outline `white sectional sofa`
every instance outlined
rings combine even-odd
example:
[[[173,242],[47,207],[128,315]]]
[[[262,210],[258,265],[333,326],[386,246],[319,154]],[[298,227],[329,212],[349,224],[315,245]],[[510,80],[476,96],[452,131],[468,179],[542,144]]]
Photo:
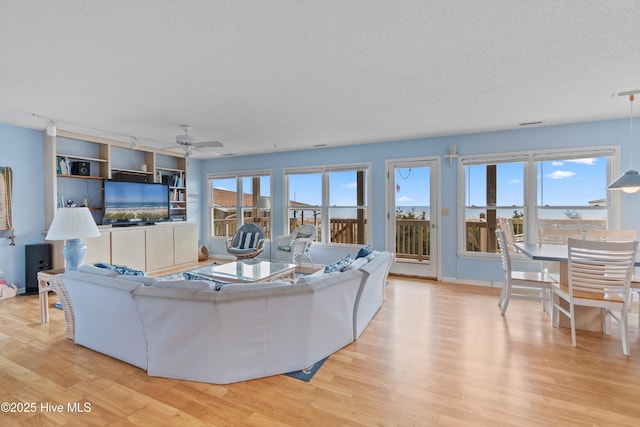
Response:
[[[220,384],[224,384],[301,370],[326,357],[357,339],[383,303],[385,282],[394,257],[390,252],[374,252],[367,257],[357,260],[342,272],[320,273],[302,277],[293,284],[284,281],[227,285],[217,292],[205,282],[191,280],[173,283],[157,281],[147,277],[109,277],[83,272],[68,272],[58,277],[66,287],[75,315],[75,342],[146,370],[148,375]]]

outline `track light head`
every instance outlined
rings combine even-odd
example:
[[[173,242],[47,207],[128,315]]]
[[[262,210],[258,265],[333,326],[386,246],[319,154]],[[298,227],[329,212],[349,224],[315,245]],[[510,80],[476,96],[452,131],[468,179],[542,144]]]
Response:
[[[46,131],[47,135],[54,137],[57,135],[57,125],[55,121],[51,119],[47,122],[46,127]]]

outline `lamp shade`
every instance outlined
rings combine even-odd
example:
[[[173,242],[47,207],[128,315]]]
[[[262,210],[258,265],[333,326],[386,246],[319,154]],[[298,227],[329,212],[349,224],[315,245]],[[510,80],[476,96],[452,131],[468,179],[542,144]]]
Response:
[[[57,211],[46,236],[46,240],[63,240],[89,238],[100,236],[100,232],[88,208],[86,207],[76,207],[74,208],[59,208]]]
[[[607,190],[621,190],[627,193],[634,193],[640,190],[640,173],[635,170],[628,170],[622,175],[617,179],[607,186]]]
[[[265,196],[260,196],[257,203],[257,208],[260,209],[269,209],[271,208],[270,203],[270,198]]]

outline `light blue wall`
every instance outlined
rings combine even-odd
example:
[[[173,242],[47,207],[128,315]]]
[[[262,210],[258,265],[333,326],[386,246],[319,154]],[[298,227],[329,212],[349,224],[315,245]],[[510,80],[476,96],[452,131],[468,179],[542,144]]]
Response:
[[[459,154],[482,154],[530,150],[613,145],[622,145],[622,170],[627,170],[631,154],[636,159],[634,167],[640,160],[637,146],[630,152],[628,119],[506,131],[377,143],[345,147],[329,148],[207,160],[189,159],[188,172],[189,194],[198,196],[188,201],[189,221],[200,224],[200,243],[207,243],[208,203],[206,173],[269,168],[273,171],[272,198],[272,214],[274,218],[282,218],[283,182],[283,169],[291,167],[363,162],[371,163],[373,188],[371,203],[373,210],[373,247],[383,250],[385,243],[385,222],[383,213],[385,209],[385,160],[418,156],[441,156],[448,153],[450,144],[456,144]],[[44,242],[42,231],[44,227],[42,135],[37,131],[0,124],[0,165],[12,167],[14,178],[14,225],[17,238],[15,247],[10,247],[8,239],[0,239],[0,267],[8,280],[24,288],[24,245]],[[449,208],[450,215],[441,219],[440,230],[442,238],[441,248],[442,276],[471,281],[500,281],[499,262],[458,257],[456,253],[457,223],[457,164],[450,168],[448,160],[443,158],[441,170],[442,195],[441,208]],[[640,229],[640,195],[624,195],[622,197],[622,227]],[[320,247],[314,250],[314,260],[323,263],[333,261],[348,252]],[[281,221],[274,221],[274,237],[283,233]],[[216,246],[216,253],[226,254],[223,247]]]
[[[556,126],[541,127],[516,130],[376,143],[352,146],[226,158],[203,161],[203,188],[206,188],[206,173],[270,168],[273,174],[272,212],[273,218],[283,218],[283,169],[292,167],[363,162],[370,162],[374,190],[370,202],[372,208],[373,246],[377,249],[385,249],[385,160],[414,157],[441,156],[449,153],[449,145],[456,144],[458,153],[466,155],[577,147],[612,145],[622,145],[622,169],[626,170],[629,164],[623,160],[629,157],[629,127],[627,119]],[[490,261],[457,256],[456,240],[458,231],[456,221],[457,215],[458,169],[457,162],[450,168],[448,159],[442,158],[441,171],[441,208],[449,209],[449,216],[443,217],[440,224],[442,276],[471,281],[501,281],[501,274],[497,258]],[[634,214],[640,206],[640,195],[624,195],[622,199],[623,205],[622,227],[640,229],[640,219]],[[313,249],[313,259],[325,263],[338,259],[346,253],[354,252],[318,247]],[[275,220],[273,236],[283,235],[282,222]],[[213,253],[226,253],[219,242],[212,245]],[[206,207],[203,211],[203,222],[207,221]]]
[[[14,246],[9,245],[9,239],[0,238],[0,270],[4,271],[6,280],[15,284],[20,288],[19,292],[24,292],[25,282],[25,245],[29,244],[44,243],[42,232],[44,228],[44,208],[43,175],[42,169],[43,161],[42,132],[0,124],[0,166],[10,166],[13,173],[13,224],[16,237]]]

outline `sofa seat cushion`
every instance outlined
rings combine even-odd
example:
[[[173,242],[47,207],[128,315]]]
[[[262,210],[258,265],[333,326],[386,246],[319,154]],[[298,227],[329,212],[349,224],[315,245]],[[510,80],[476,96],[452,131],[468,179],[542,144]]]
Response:
[[[229,249],[228,247],[228,252],[238,255],[244,255],[253,253],[257,250],[254,248],[247,248],[243,249],[234,247],[230,247]]]

